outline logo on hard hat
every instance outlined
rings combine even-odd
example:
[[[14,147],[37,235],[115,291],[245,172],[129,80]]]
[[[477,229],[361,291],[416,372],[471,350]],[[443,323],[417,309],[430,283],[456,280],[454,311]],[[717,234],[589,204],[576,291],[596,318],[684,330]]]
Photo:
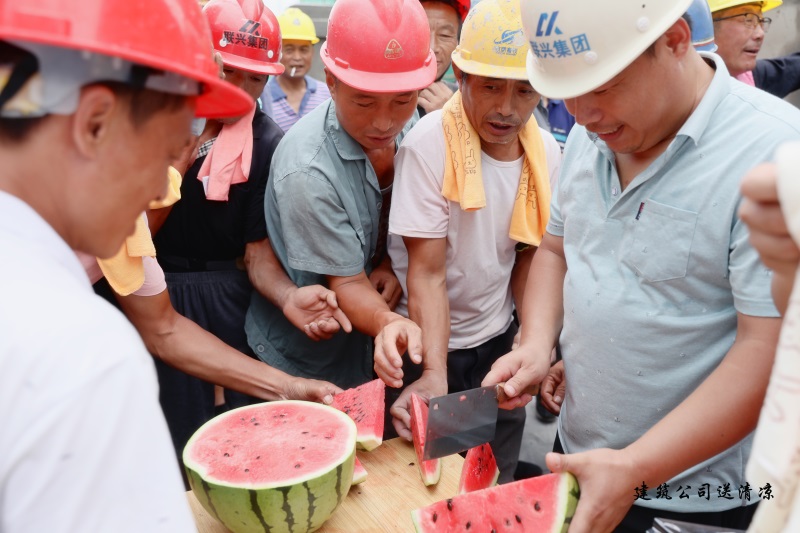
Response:
[[[269,39],[267,38],[261,37],[257,34],[248,33],[241,30],[237,32],[231,31],[223,31],[223,35],[219,42],[220,47],[224,48],[228,45],[242,45],[261,50],[269,50]],[[257,23],[257,26],[252,29],[257,30],[261,23]]]
[[[258,36],[260,36],[260,32],[258,31],[261,25],[260,21],[247,20],[238,31]]]
[[[522,28],[517,30],[507,30],[502,33],[500,37],[494,40],[495,47],[493,47],[494,53],[502,55],[516,56],[519,48],[525,45],[525,40]]]
[[[557,27],[555,25],[559,11],[555,11],[551,14],[545,13],[541,14],[538,22],[536,34],[537,37],[549,37],[554,31],[556,35],[562,35],[562,31]],[[544,25],[548,23],[545,31]]]
[[[523,32],[522,28],[517,30],[508,30],[504,31],[498,39],[495,39],[494,43],[498,45],[509,44],[519,47],[524,45],[525,41]]]
[[[392,39],[387,45],[383,56],[387,59],[398,59],[402,57],[404,53],[401,45],[396,39]]]

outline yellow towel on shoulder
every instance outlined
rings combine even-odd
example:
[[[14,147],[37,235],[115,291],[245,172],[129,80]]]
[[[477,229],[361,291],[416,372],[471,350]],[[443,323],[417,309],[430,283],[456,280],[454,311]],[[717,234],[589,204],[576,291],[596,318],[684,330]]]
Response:
[[[98,259],[98,264],[105,277],[114,291],[121,296],[126,296],[141,288],[144,282],[144,269],[142,257],[146,256],[155,257],[156,253],[144,212],[137,220],[134,233],[126,239],[118,253],[109,259]],[[151,202],[149,208],[156,209],[169,206],[180,200],[180,189],[182,178],[179,172],[171,166],[168,173],[168,192],[164,199]]]
[[[458,202],[463,210],[468,211],[484,208],[486,204],[481,167],[481,140],[463,110],[461,94],[458,90],[444,106],[442,116],[446,147],[446,159],[442,195],[450,201]],[[514,204],[509,232],[509,237],[516,241],[536,246],[540,245],[549,217],[550,192],[549,174],[544,146],[538,126],[532,115],[530,120],[520,131],[519,136],[525,155],[517,196]]]

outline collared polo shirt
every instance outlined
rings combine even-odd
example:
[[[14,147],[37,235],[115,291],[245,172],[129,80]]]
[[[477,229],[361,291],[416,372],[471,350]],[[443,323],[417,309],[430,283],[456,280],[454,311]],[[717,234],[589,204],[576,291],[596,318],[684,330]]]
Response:
[[[376,174],[363,149],[341,126],[337,119],[333,101],[329,100],[298,122],[280,142],[273,159],[265,199],[265,208],[269,238],[274,251],[289,276],[296,285],[327,284],[325,276],[352,276],[364,271],[370,274],[372,260],[377,248],[380,216],[383,199]],[[331,381],[344,388],[360,384],[372,379],[372,338],[356,331],[347,334],[342,331],[327,341],[313,341],[288,321],[280,310],[255,292],[245,322],[250,346],[262,360],[290,374]],[[397,145],[414,123],[412,118],[397,138]]]
[[[567,390],[557,429],[567,454],[598,448],[621,449],[635,441],[692,393],[713,372],[726,355],[736,337],[737,313],[762,317],[778,317],[770,296],[770,274],[748,242],[748,230],[738,216],[740,179],[752,167],[771,158],[775,148],[785,140],[800,138],[800,111],[774,97],[732,79],[718,55],[703,55],[717,67],[714,77],[700,103],[663,154],[622,190],[613,154],[603,141],[576,125],[568,140],[557,193],[553,198],[548,233],[562,237],[568,269],[564,284],[564,325],[560,340],[566,371]],[[671,499],[658,499],[652,486],[648,500],[637,500],[636,505],[678,512],[713,512],[751,503],[738,498],[751,443],[752,436],[668,481]],[[718,490],[733,486],[733,498],[718,497]],[[730,395],[735,395],[742,384],[731,384]]]
[[[298,113],[288,104],[287,96],[280,86],[276,77],[271,77],[262,94],[262,102],[268,115],[272,118],[285,133],[302,117],[306,115],[325,101],[331,97],[327,85],[309,76],[305,76],[306,90],[299,107]]]

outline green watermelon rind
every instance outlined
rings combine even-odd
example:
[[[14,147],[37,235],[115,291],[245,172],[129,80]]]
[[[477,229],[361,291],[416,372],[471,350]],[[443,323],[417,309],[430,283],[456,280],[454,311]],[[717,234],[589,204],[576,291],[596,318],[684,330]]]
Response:
[[[319,470],[294,479],[263,485],[237,486],[218,480],[210,480],[203,477],[203,469],[189,459],[187,451],[202,432],[202,426],[192,437],[184,450],[183,459],[189,483],[195,496],[203,508],[234,533],[295,533],[316,531],[327,521],[346,496],[352,484],[356,454],[355,440],[356,430],[355,423],[346,415],[335,409],[319,404],[312,404],[329,410],[351,427],[350,437],[352,442],[349,454]],[[251,406],[228,411],[227,415]]]

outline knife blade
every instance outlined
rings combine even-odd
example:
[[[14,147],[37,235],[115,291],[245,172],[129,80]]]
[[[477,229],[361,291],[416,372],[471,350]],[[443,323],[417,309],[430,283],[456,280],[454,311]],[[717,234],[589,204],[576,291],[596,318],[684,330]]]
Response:
[[[431,398],[429,402],[428,418],[423,455],[424,460],[434,459],[461,452],[493,440],[495,435],[498,412],[498,403],[507,400],[501,384],[482,387]],[[523,392],[533,395],[538,394],[538,385],[526,388]]]

